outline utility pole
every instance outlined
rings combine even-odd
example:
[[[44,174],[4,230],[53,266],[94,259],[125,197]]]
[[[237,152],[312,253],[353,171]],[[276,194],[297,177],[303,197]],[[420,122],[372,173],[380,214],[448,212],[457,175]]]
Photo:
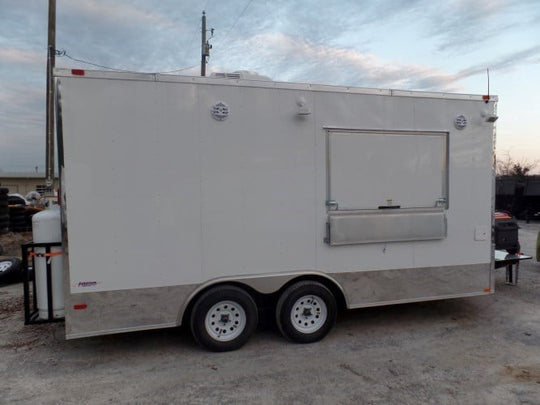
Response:
[[[201,76],[206,76],[207,51],[206,34],[206,18],[205,11],[203,11],[202,14],[202,32],[201,53]]]
[[[55,54],[56,50],[55,41],[56,3],[56,0],[49,0],[48,19],[48,35],[47,60],[46,113],[46,177],[45,181],[47,187],[53,188],[54,184],[54,103],[54,89],[53,72],[55,65]]]
[[[205,10],[202,13],[202,30],[201,53],[201,76],[206,76],[206,69],[207,59],[210,54],[210,49],[213,47],[209,43],[206,38],[206,19]],[[211,39],[213,35],[214,30],[212,27],[211,32]]]

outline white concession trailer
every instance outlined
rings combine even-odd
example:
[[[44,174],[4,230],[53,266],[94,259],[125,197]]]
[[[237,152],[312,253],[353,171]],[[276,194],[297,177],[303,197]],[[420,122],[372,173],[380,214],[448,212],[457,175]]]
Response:
[[[271,305],[279,329],[290,341],[311,342],[320,339],[331,329],[340,308],[356,308],[488,294],[494,292],[492,235],[495,97],[472,95],[371,89],[310,84],[280,83],[246,72],[199,77],[73,70],[56,70],[57,125],[61,187],[66,338],[73,338],[189,324],[197,342],[212,350],[232,350],[244,344],[257,326],[261,305]]]

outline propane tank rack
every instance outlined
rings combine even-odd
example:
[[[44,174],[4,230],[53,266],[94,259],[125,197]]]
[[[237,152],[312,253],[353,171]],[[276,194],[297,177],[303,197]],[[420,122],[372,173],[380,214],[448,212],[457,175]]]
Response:
[[[46,260],[46,280],[47,304],[47,318],[44,319],[39,317],[39,312],[37,298],[36,273],[36,268],[35,257],[46,257],[50,258],[60,252],[52,252],[50,248],[62,246],[61,242],[54,242],[50,243],[30,243],[21,245],[22,255],[23,276],[24,298],[24,309],[25,325],[64,321],[64,317],[54,317],[52,286],[52,267],[51,260]],[[34,250],[37,248],[45,249],[45,252],[38,253]]]

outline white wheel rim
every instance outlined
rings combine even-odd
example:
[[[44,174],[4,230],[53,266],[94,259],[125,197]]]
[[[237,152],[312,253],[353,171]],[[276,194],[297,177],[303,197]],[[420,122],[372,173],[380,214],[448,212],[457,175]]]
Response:
[[[302,333],[312,333],[317,331],[325,324],[327,317],[327,307],[324,301],[320,297],[313,295],[307,295],[298,299],[293,306],[290,315],[291,323],[296,330]]]
[[[0,273],[2,273],[7,270],[12,266],[12,263],[7,261],[3,262],[0,262]]]
[[[246,326],[246,314],[243,308],[237,303],[233,301],[220,301],[211,307],[207,313],[205,319],[205,324],[206,330],[211,337],[216,340],[222,342],[230,341],[238,337],[244,330]]]

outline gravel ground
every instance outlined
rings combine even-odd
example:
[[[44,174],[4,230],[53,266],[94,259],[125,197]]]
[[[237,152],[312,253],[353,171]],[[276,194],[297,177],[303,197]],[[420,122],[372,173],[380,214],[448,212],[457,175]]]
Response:
[[[5,234],[0,234],[0,243],[1,249],[0,255],[9,256],[15,256],[20,257],[21,253],[21,244],[30,243],[32,240],[32,232],[9,232]]]
[[[334,329],[323,341],[309,345],[292,344],[283,340],[273,325],[261,326],[249,343],[237,352],[211,353],[200,349],[185,329],[159,330],[66,341],[63,337],[63,323],[23,326],[22,284],[0,287],[0,376],[0,403],[19,404],[123,403],[138,404],[184,403],[195,404],[511,404],[540,404],[540,264],[534,259],[521,263],[518,286],[506,286],[504,269],[496,269],[496,294],[489,296],[355,310],[341,313]],[[534,255],[540,223],[521,224],[520,237],[523,252]]]

